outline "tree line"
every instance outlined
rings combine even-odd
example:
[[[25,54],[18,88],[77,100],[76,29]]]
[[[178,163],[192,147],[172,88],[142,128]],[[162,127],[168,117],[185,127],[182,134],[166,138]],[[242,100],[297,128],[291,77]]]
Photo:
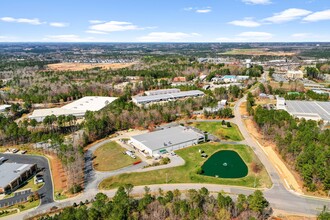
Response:
[[[321,129],[318,123],[314,121],[305,119],[297,120],[285,111],[279,110],[268,110],[264,109],[259,105],[255,110],[254,119],[264,136],[268,139],[276,143],[277,149],[285,161],[300,174],[306,188],[311,191],[321,190],[326,191],[330,190],[330,129]]]
[[[134,219],[149,220],[157,219],[161,220],[170,219],[216,219],[220,220],[235,219],[249,219],[264,220],[269,218],[272,212],[268,202],[264,197],[262,192],[258,190],[248,196],[242,194],[238,195],[236,202],[230,197],[219,192],[216,197],[210,194],[210,192],[204,187],[198,190],[192,189],[188,190],[184,195],[178,190],[164,192],[161,188],[156,196],[151,194],[150,188],[146,187],[142,198],[136,199],[131,196],[133,185],[127,184],[119,187],[114,197],[111,199],[102,193],[98,193],[92,201],[86,201],[79,204],[74,204],[73,207],[66,208],[54,215],[41,217],[40,220],[62,220],[101,219],[119,220]]]

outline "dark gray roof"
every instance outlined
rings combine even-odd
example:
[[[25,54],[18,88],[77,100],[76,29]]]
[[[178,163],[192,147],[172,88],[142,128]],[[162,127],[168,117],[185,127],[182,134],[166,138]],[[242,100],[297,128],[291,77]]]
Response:
[[[132,136],[132,138],[140,142],[153,151],[158,150],[176,145],[201,138],[205,137],[204,136],[204,135],[196,132],[191,129],[181,126],[177,126],[175,127],[167,128],[162,130],[134,136]]]
[[[4,163],[0,165],[0,188],[4,188],[5,187],[11,182],[16,179],[23,173],[28,170],[33,166],[35,165],[31,164],[10,163]]]

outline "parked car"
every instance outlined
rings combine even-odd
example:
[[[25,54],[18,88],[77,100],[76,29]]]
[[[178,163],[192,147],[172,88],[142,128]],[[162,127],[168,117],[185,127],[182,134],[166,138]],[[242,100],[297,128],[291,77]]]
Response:
[[[37,184],[45,182],[44,181],[44,179],[40,177],[38,178],[36,178],[35,183]]]
[[[28,151],[24,150],[20,152],[22,154],[26,154],[27,152]]]
[[[15,148],[12,150],[12,153],[17,153],[19,150]]]

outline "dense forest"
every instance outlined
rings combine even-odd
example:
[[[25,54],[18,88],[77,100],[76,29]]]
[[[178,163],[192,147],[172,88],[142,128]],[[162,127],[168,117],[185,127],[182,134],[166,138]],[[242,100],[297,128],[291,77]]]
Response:
[[[295,169],[301,176],[307,189],[311,191],[319,190],[330,191],[330,129],[321,130],[317,122],[309,120],[297,120],[295,119],[285,111],[267,110],[263,109],[260,105],[255,110],[254,119],[264,136],[268,139],[276,142],[277,149],[285,161]]]
[[[187,191],[183,196],[179,190],[163,192],[160,188],[157,196],[152,195],[149,188],[145,186],[145,192],[142,198],[138,199],[131,197],[133,186],[129,184],[126,185],[119,187],[114,197],[110,199],[104,194],[98,193],[93,201],[88,201],[77,204],[70,208],[66,208],[59,213],[51,216],[46,216],[39,218],[42,220],[66,220],[97,219],[122,220],[131,219],[152,220],[157,219],[161,220],[170,219],[189,219],[193,220],[198,219],[214,219],[225,220],[234,218],[238,220],[255,219],[268,219],[272,212],[268,202],[263,196],[262,192],[258,190],[248,196],[240,194],[235,202],[230,197],[220,193],[215,197],[204,187],[199,190],[191,189]]]

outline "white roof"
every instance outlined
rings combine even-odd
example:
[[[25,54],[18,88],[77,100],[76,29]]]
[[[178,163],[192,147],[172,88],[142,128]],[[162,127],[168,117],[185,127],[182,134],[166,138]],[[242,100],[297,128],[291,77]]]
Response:
[[[5,111],[5,109],[11,107],[11,105],[0,105],[0,111]]]
[[[109,97],[91,96],[87,96],[82,98],[64,106],[60,108],[59,108],[37,109],[33,111],[32,115],[28,117],[31,118],[39,118],[48,116],[53,115],[58,116],[63,115],[67,115],[84,116],[87,110],[88,111],[96,111],[100,110],[118,98],[114,97]]]
[[[189,128],[188,128],[181,126],[174,126],[176,127],[167,128],[160,130],[144,134],[133,136],[131,138],[136,140],[143,144],[145,146],[153,151],[154,151],[166,148],[180,144],[184,143],[204,137],[204,135],[200,134]]]
[[[52,115],[58,116],[57,117],[61,115],[69,115],[82,116],[84,115],[86,111],[78,110],[74,110],[59,108],[50,108],[46,109],[38,109],[34,110],[31,116],[28,117],[31,118],[37,118],[44,117]]]
[[[110,97],[92,96],[86,96],[62,107],[62,109],[74,110],[89,111],[97,111],[103,108],[118,98],[114,97]]]

